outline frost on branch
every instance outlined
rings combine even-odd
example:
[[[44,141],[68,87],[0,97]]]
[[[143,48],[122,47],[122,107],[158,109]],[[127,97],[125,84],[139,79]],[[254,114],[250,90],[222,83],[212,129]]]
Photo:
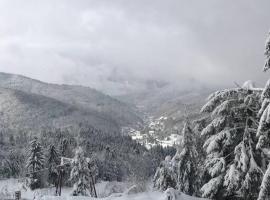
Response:
[[[243,179],[239,193],[244,199],[252,199],[257,198],[257,193],[258,195],[260,183],[262,179],[263,173],[261,169],[258,165],[254,158],[255,154],[256,155],[253,151],[251,133],[248,132],[248,129],[246,129],[243,140],[238,147],[238,153],[236,153],[236,156],[235,161],[238,165],[238,168],[242,173],[244,175],[242,179]]]
[[[216,131],[218,131],[222,129],[224,125],[225,121],[226,118],[224,117],[218,117],[214,119],[213,120],[213,121],[204,128],[201,133],[202,136],[210,135],[214,133]]]
[[[214,135],[207,140],[204,145],[204,148],[206,148],[206,152],[209,154],[215,151],[220,151],[222,147],[230,145],[232,143],[231,134],[229,130],[224,130],[218,133],[219,134]]]
[[[225,159],[223,157],[219,158],[214,156],[215,155],[210,155],[207,160],[205,165],[207,170],[208,170],[208,173],[213,177],[214,177],[225,171],[226,166]],[[209,157],[212,157],[210,160]]]
[[[223,181],[223,175],[219,175],[221,176],[218,176],[212,179],[206,184],[201,188],[202,193],[202,197],[206,198],[210,198],[211,199],[215,197],[215,194],[217,194]]]
[[[230,99],[237,98],[238,94],[238,91],[242,89],[236,88],[234,89],[227,89],[220,91],[218,91],[210,95],[207,100],[209,101],[202,107],[201,112],[211,112],[215,109],[217,105],[223,102],[227,99]]]
[[[257,148],[261,148],[265,146],[268,141],[269,128],[270,122],[270,105],[269,103],[263,112],[260,118],[260,119],[257,131],[257,137],[259,137],[259,142],[257,144]]]
[[[235,164],[232,164],[227,171],[225,176],[224,179],[224,185],[226,188],[227,193],[228,195],[232,195],[233,193],[239,189],[240,184],[240,180],[241,172],[236,168]]]

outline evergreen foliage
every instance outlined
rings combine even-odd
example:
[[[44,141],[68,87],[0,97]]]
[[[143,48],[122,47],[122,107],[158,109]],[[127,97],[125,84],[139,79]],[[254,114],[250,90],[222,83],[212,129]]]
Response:
[[[28,153],[28,157],[26,165],[26,167],[30,173],[30,182],[29,184],[31,189],[33,190],[41,187],[42,182],[40,174],[41,174],[40,171],[44,166],[44,162],[45,162],[43,151],[41,145],[38,141],[37,138],[34,138],[30,143],[30,147]]]
[[[198,176],[197,165],[198,164],[196,160],[198,156],[196,151],[195,146],[194,134],[190,126],[189,121],[187,121],[184,126],[184,127],[182,131],[183,143],[183,148],[181,152],[178,151],[174,157],[173,160],[174,165],[176,169],[177,179],[177,188],[182,192],[189,195],[195,195],[197,192],[197,185],[198,187],[197,180]]]
[[[58,165],[60,164],[60,159],[59,154],[55,146],[51,144],[48,150],[47,158],[48,176],[48,182],[55,185],[56,187],[58,175],[57,166]]]
[[[171,157],[172,156],[166,156],[165,160],[161,162],[160,166],[157,168],[156,173],[154,177],[154,187],[160,190],[164,191],[168,189],[168,188],[172,188],[176,189],[177,183],[177,176],[175,171],[173,167],[173,163]]]
[[[259,94],[255,91],[251,90],[248,88],[234,88],[216,92],[210,96],[206,105],[202,108],[202,112],[210,113],[210,123],[202,130],[201,134],[207,137],[204,145],[207,155],[205,162],[205,169],[210,177],[206,182],[201,189],[203,197],[212,198],[227,198],[231,196],[237,196],[246,199],[255,199],[259,189],[259,184],[262,177],[262,171],[260,168],[260,154],[255,150],[256,140],[256,130],[258,122],[257,113],[260,107],[259,102]]]
[[[74,159],[72,163],[72,168],[70,176],[70,180],[73,182],[74,182],[72,195],[75,196],[89,196],[89,194],[90,194],[88,190],[90,187],[91,176],[91,172],[88,166],[88,163],[84,155],[82,148],[78,148],[76,151]]]

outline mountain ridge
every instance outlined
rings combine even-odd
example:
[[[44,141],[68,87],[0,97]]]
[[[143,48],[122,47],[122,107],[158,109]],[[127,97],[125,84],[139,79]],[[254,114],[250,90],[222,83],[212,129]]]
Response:
[[[39,95],[51,98],[77,107],[82,110],[87,110],[93,113],[98,113],[106,119],[116,123],[120,128],[124,126],[136,126],[142,123],[142,121],[136,112],[134,108],[130,108],[130,106],[101,92],[95,89],[89,87],[77,85],[57,84],[44,82],[21,75],[16,74],[12,74],[0,72],[0,87],[4,88],[17,90],[22,91],[26,93]]]

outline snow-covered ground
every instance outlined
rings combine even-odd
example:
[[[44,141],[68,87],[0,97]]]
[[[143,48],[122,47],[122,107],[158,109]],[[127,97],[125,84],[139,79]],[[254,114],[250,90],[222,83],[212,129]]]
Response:
[[[150,190],[146,192],[142,192],[136,193],[136,187],[130,187],[130,184],[118,182],[102,182],[97,184],[97,191],[99,199],[104,200],[167,200],[169,195],[173,198],[170,200],[197,200],[201,198],[190,197],[184,194],[178,192],[172,189],[170,189],[163,193],[162,192]],[[14,192],[20,190],[22,195],[22,199],[31,200],[35,199],[36,200],[85,200],[96,199],[89,197],[75,197],[71,196],[71,188],[63,188],[61,197],[54,196],[55,188],[47,188],[39,190],[32,191],[24,186],[22,182],[17,179],[9,179],[5,180],[0,180],[0,199],[14,199]]]
[[[167,200],[167,194],[155,191],[153,192],[147,192],[136,194],[129,195],[123,194],[113,195],[109,197],[103,198],[101,199],[104,200]],[[94,200],[96,198],[82,197],[70,197],[72,196],[66,197],[53,197],[47,196],[42,199],[43,200],[88,200],[92,199]],[[172,200],[194,200],[199,199],[182,194],[179,195],[175,196],[175,198],[170,199]]]

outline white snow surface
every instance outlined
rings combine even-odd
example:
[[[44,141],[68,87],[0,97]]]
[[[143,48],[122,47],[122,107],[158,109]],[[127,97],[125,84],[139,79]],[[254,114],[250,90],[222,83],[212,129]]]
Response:
[[[154,191],[150,190],[145,192],[135,193],[129,194],[127,187],[130,184],[118,182],[102,182],[97,185],[97,192],[100,200],[167,200],[170,195],[172,200],[198,200],[202,198],[192,197],[179,192],[173,189],[169,189],[163,193],[159,191]],[[69,196],[73,188],[63,188],[61,197],[53,195],[55,190],[54,188],[48,188],[32,191],[28,188],[24,188],[22,182],[18,181],[18,179],[9,179],[5,180],[0,180],[0,199],[14,199],[14,192],[20,190],[22,194],[22,199],[27,200],[34,200],[32,199],[39,200],[92,200],[97,199],[91,197],[73,196]],[[107,195],[110,196],[103,197]]]

